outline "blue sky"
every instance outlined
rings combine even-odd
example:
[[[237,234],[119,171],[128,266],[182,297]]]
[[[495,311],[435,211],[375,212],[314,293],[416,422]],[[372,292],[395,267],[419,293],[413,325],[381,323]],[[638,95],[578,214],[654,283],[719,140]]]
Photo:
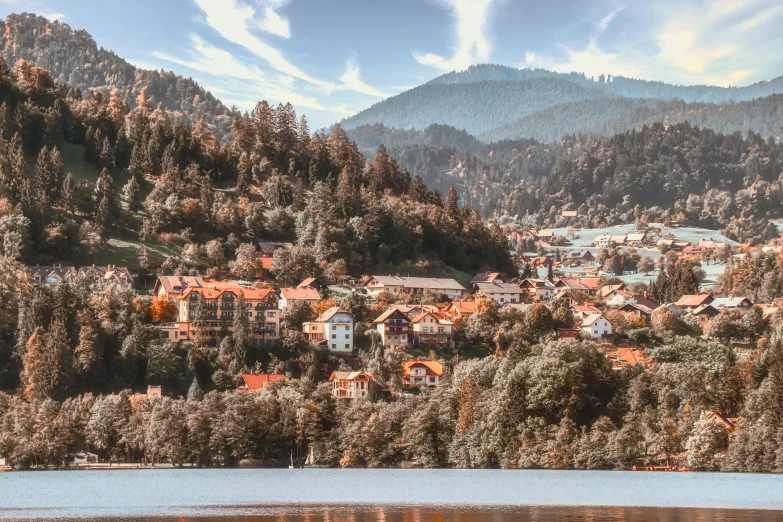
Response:
[[[195,79],[228,104],[249,110],[258,100],[291,101],[299,112],[306,112],[313,127],[327,126],[374,103],[451,70],[459,70],[476,63],[497,63],[517,67],[541,67],[565,72],[578,71],[591,75],[613,74],[685,84],[743,85],[783,75],[783,3],[779,0],[657,0],[653,2],[610,0],[562,0],[538,1],[488,0],[105,0],[0,0],[0,14],[30,10],[90,31],[98,43],[143,68],[163,68]]]

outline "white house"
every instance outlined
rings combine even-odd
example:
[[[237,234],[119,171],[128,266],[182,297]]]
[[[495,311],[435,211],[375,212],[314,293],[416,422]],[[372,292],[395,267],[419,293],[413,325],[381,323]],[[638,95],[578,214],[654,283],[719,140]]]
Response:
[[[369,296],[374,296],[386,291],[390,292],[409,291],[420,294],[428,293],[437,294],[444,294],[451,298],[459,297],[465,292],[465,288],[454,279],[389,276],[371,276],[363,282]]]
[[[527,292],[534,300],[548,300],[554,297],[556,290],[555,285],[547,279],[535,279],[529,278],[519,282],[519,287]]]
[[[612,323],[607,320],[602,314],[592,314],[583,320],[580,326],[581,333],[594,339],[598,339],[612,334]]]
[[[498,282],[483,282],[474,284],[472,294],[479,297],[490,299],[496,303],[501,304],[522,302],[524,295],[528,293],[527,290],[520,288],[518,284]]]
[[[303,332],[305,339],[315,344],[323,346],[334,352],[349,353],[353,350],[354,342],[353,334],[354,332],[354,318],[351,313],[338,307],[332,307],[319,316],[315,321],[303,323]]]

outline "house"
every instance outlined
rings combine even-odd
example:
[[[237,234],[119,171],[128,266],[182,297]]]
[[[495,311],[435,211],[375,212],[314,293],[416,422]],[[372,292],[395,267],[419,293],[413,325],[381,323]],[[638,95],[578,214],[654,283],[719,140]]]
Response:
[[[64,266],[60,265],[44,266],[37,265],[35,266],[27,266],[26,269],[30,277],[32,284],[38,286],[42,285],[47,286],[55,286],[67,278],[75,276],[77,272],[73,266]]]
[[[393,306],[387,310],[374,320],[373,323],[380,335],[383,346],[387,347],[394,346],[409,346],[413,340],[410,319],[402,310],[406,307]]]
[[[314,344],[325,347],[334,352],[349,353],[353,350],[353,342],[354,318],[351,313],[338,307],[332,307],[325,311],[318,318],[311,322],[307,322],[303,324],[303,331],[305,339]]]
[[[530,263],[534,267],[548,267],[553,265],[553,262],[551,258],[544,256],[538,256],[530,259]]]
[[[567,289],[573,291],[581,291],[590,294],[595,294],[601,286],[601,279],[596,277],[592,278],[587,277],[585,278],[580,277],[574,278],[564,277],[556,280],[554,283],[555,289]]]
[[[612,335],[612,323],[607,320],[602,314],[592,314],[583,320],[579,327],[583,335],[592,337],[594,339],[600,339]]]
[[[332,384],[332,395],[337,398],[363,398],[370,396],[370,387],[373,381],[369,373],[361,371],[339,371],[332,373],[329,379]]]
[[[685,313],[683,309],[678,306],[674,303],[661,304],[661,308],[665,308],[669,310],[677,319],[682,319]]]
[[[317,304],[321,299],[319,292],[314,288],[307,287],[303,288],[281,288],[280,293],[279,307],[282,311],[289,305],[295,302],[304,302],[310,305],[311,307]]]
[[[403,363],[403,384],[421,388],[434,388],[439,386],[440,380],[443,374],[443,367],[438,361],[423,361],[417,360]]]
[[[106,285],[125,290],[132,290],[133,286],[133,278],[128,269],[124,267],[117,267],[116,265],[100,266],[93,265],[88,267],[81,267],[78,272],[82,276],[93,282],[91,286]]]
[[[594,262],[595,258],[590,251],[585,249],[586,250],[571,251],[566,254],[562,259],[562,263],[568,266],[580,266],[584,264],[589,264]]]
[[[587,303],[583,305],[575,304],[571,304],[570,308],[577,322],[581,322],[589,316],[602,313],[600,309],[591,304]]]
[[[147,385],[147,393],[135,393],[130,395],[128,399],[132,408],[136,408],[140,401],[148,400],[154,397],[162,397],[162,386],[158,385]]]
[[[685,312],[690,312],[700,307],[711,303],[715,298],[709,293],[700,293],[702,294],[690,295],[683,295],[679,300],[674,303]]]
[[[242,383],[238,389],[241,390],[245,390],[254,391],[264,389],[272,382],[285,379],[285,375],[281,374],[263,374],[241,373]]]
[[[729,433],[735,430],[738,423],[738,417],[730,418],[722,411],[717,409],[710,412],[710,416],[715,420],[716,424],[722,425]]]
[[[626,244],[633,246],[642,246],[646,237],[646,233],[643,232],[639,233],[628,234],[626,237]]]
[[[477,301],[453,301],[440,310],[447,318],[454,322],[471,317],[476,311]]]
[[[550,300],[554,295],[556,290],[554,284],[548,280],[544,279],[535,279],[529,278],[519,282],[519,287],[527,292],[530,297],[535,300]]]
[[[556,328],[556,334],[558,339],[570,339],[577,338],[580,333],[580,328]]]
[[[627,235],[623,234],[619,235],[612,235],[610,238],[611,243],[618,246],[625,245],[627,240]]]
[[[527,294],[527,290],[520,288],[518,284],[510,283],[495,282],[493,283],[478,283],[474,284],[472,294],[477,298],[482,298],[489,299],[499,304],[510,303],[517,303],[522,301],[523,296]]]
[[[259,242],[257,246],[257,250],[260,258],[272,258],[275,252],[280,249],[289,250],[293,248],[294,244],[291,242]]]
[[[654,309],[649,307],[645,305],[628,302],[618,309],[618,310],[627,314],[635,315],[637,317],[643,317],[649,323],[651,319]]]
[[[555,235],[554,230],[549,229],[551,230],[540,230],[537,235],[539,240],[544,241],[551,241]]]
[[[278,295],[274,289],[246,288],[232,282],[221,282],[209,287],[188,287],[176,300],[178,318],[177,322],[164,324],[159,330],[171,342],[177,343],[184,340],[192,341],[209,342],[217,340],[217,334],[222,330],[233,332],[235,313],[246,313],[253,339],[257,342],[271,341],[279,338],[279,320]],[[245,310],[239,310],[237,306],[240,298],[244,300]],[[197,317],[201,302],[203,302],[203,316]]]
[[[672,248],[674,244],[674,240],[672,239],[661,239],[656,242],[656,248],[660,250],[664,249],[668,250]]]
[[[578,212],[575,210],[562,210],[561,212],[561,216],[567,218],[578,217]]]
[[[676,251],[677,252],[681,252],[687,247],[692,245],[692,243],[691,242],[683,241],[677,242],[679,241],[675,241],[672,246],[672,249]]]
[[[465,288],[454,279],[412,277],[390,276],[370,276],[363,283],[367,290],[368,295],[373,296],[377,295],[386,291],[393,293],[403,291],[411,291],[418,294],[430,293],[435,294],[444,294],[451,298],[460,296],[465,292]]]
[[[597,292],[598,297],[605,300],[609,298],[617,292],[617,291],[625,289],[625,283],[618,283],[620,284],[609,285],[605,285],[600,288]]]
[[[625,305],[628,300],[633,298],[633,293],[625,289],[621,289],[612,293],[610,297],[605,300],[607,306],[615,308]]]
[[[453,324],[444,314],[436,312],[424,312],[411,321],[414,340],[418,345],[423,346],[449,347],[453,345],[452,328]]]
[[[499,273],[482,272],[473,277],[471,281],[471,285],[474,285],[478,283],[503,283]]]
[[[715,308],[710,304],[705,304],[690,311],[690,315],[696,318],[698,325],[705,334],[708,330],[713,319],[720,314],[720,311]]]
[[[296,287],[299,289],[308,288],[312,288],[319,292],[320,292],[327,288],[327,285],[318,279],[319,278],[312,277],[304,280]]]
[[[597,236],[594,240],[592,244],[599,248],[609,248],[612,244],[612,236],[608,234],[604,234]]]
[[[172,301],[179,299],[182,293],[190,287],[202,288],[206,286],[203,277],[187,276],[159,276],[153,288],[152,294],[154,298],[166,298]]]
[[[729,297],[727,298],[716,298],[710,303],[712,307],[720,311],[727,309],[732,309],[740,311],[743,315],[752,308],[753,304],[748,298],[742,297]]]

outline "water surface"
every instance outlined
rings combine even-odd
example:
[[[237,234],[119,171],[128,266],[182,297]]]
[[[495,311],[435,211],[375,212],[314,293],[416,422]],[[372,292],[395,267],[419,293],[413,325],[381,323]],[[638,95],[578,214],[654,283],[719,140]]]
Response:
[[[0,473],[0,520],[63,520],[76,518],[112,522],[157,518],[189,522],[265,522],[270,521],[323,522],[384,520],[390,522],[570,521],[731,521],[736,520],[783,521],[783,475],[563,471],[433,470],[196,470],[133,470]]]

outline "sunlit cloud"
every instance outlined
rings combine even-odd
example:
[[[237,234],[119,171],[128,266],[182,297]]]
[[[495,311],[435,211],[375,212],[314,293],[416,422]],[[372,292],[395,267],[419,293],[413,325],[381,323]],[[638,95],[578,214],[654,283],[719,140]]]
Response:
[[[441,0],[441,4],[451,11],[456,21],[456,33],[458,44],[452,57],[448,58],[432,53],[424,53],[414,52],[414,57],[420,64],[436,68],[444,71],[463,70],[473,64],[487,61],[490,57],[492,50],[485,34],[489,9],[494,0]]]
[[[345,73],[341,76],[342,88],[347,89],[351,91],[381,98],[387,97],[386,94],[369,85],[360,79],[359,70],[359,66],[354,61],[350,60],[347,64]]]

